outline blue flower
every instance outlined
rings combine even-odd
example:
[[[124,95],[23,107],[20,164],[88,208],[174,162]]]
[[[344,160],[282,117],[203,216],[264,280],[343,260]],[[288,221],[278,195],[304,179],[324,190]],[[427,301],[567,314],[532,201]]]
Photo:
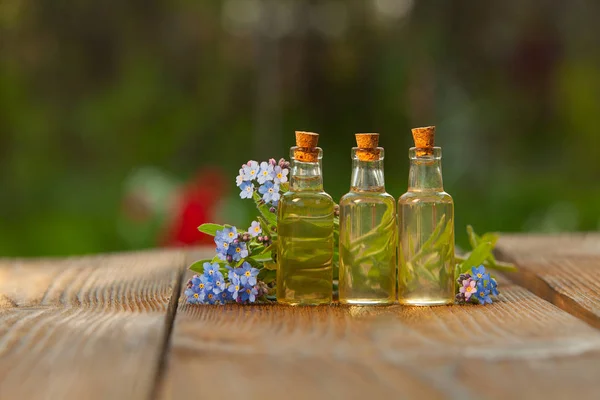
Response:
[[[223,275],[221,272],[217,272],[212,276],[213,292],[216,294],[218,294],[225,290],[226,286],[225,280]]]
[[[487,274],[485,268],[482,264],[478,267],[473,267],[471,268],[472,274],[471,274],[473,279],[478,281],[481,280],[488,280],[491,278],[490,277],[488,273]]]
[[[218,294],[220,303],[223,304],[232,301],[231,293],[229,291],[225,290]]]
[[[221,234],[217,234],[214,239],[217,246],[216,251],[217,249],[217,255],[219,259],[224,260],[226,259],[226,256],[230,246],[230,244],[226,238]]]
[[[246,243],[242,242],[237,242],[239,243],[234,243],[230,245],[227,255],[233,256],[232,257],[234,261],[239,261],[243,258],[247,257],[249,253],[246,246]]]
[[[263,232],[262,231],[262,230],[259,222],[255,221],[253,221],[248,229],[248,232],[251,236],[256,237]]]
[[[241,183],[240,188],[241,192],[240,193],[240,198],[244,199],[248,199],[252,198],[254,191],[255,186],[252,182],[246,181]]]
[[[191,304],[199,304],[203,303],[204,298],[205,294],[205,286],[202,282],[200,276],[194,275],[188,282],[188,287],[184,293],[187,298],[187,302]]]
[[[279,201],[280,197],[279,190],[279,185],[274,183],[270,181],[268,181],[259,188],[259,193],[263,194],[263,200],[268,203],[273,202]]]
[[[212,292],[214,284],[210,278],[204,275],[203,275],[199,277],[200,282],[197,285],[198,289],[205,292],[206,293]]]
[[[287,169],[283,169],[279,166],[275,166],[273,170],[273,177],[274,183],[279,184],[284,183],[288,181],[288,179],[287,175],[289,174],[289,170]]]
[[[258,174],[258,179],[257,179],[259,184],[264,184],[265,182],[273,180],[273,169],[274,171],[273,165],[269,164],[266,162],[262,162],[260,166],[260,170]]]
[[[229,228],[225,228],[224,230],[220,231],[217,231],[217,233],[222,232],[223,237],[228,243],[232,243],[238,237],[238,233],[236,227],[231,227]]]
[[[236,178],[236,186],[240,187],[239,186],[244,182],[244,170],[242,169],[239,170],[239,174]]]
[[[249,161],[248,164],[243,167],[244,178],[242,178],[246,181],[251,181],[257,178],[257,177],[259,173],[259,167],[258,162],[254,161]]]
[[[209,304],[214,304],[220,300],[218,299],[220,299],[218,295],[211,292],[208,292],[205,297],[204,301]]]
[[[232,300],[237,300],[240,290],[242,290],[243,289],[239,278],[236,274],[231,271],[229,273],[230,286],[229,284],[227,291],[230,293]]]
[[[219,273],[219,269],[220,267],[218,263],[214,263],[212,264],[208,262],[207,262],[203,264],[204,276],[211,278],[215,275]]]
[[[483,280],[479,280],[477,286],[478,291],[475,297],[476,297],[480,304],[484,305],[486,304],[490,304],[492,303],[492,299],[490,297],[490,291],[489,287],[484,284]]]
[[[241,283],[246,286],[248,285],[253,286],[257,284],[257,276],[259,272],[258,269],[252,267],[248,262],[244,262],[241,267],[236,269],[235,272],[240,278]]]
[[[192,304],[197,304],[202,303],[203,299],[200,292],[191,288],[187,288],[184,293],[187,298],[187,303]]]
[[[241,301],[243,302],[248,301],[252,303],[255,302],[258,292],[256,288],[252,286],[245,286],[241,292]]]
[[[495,279],[491,278],[489,281],[489,285],[490,291],[492,295],[497,296],[499,295],[499,291],[497,289],[497,283]]]

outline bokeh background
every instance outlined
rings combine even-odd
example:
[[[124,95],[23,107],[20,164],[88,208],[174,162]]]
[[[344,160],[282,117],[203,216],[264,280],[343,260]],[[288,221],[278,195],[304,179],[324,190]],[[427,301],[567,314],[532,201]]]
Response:
[[[592,0],[554,1],[269,0],[127,0],[80,1],[2,0],[0,4],[0,256],[66,255],[196,243],[203,240],[194,227],[200,221],[228,222],[246,227],[252,216],[252,204],[239,199],[234,179],[240,164],[248,160],[287,157],[296,129],[321,132],[326,190],[339,200],[349,187],[354,132],[379,132],[386,151],[387,191],[397,197],[406,190],[411,127],[437,124],[437,144],[443,147],[445,188],[456,200],[457,243],[466,244],[464,226],[472,223],[478,231],[549,231],[600,230],[600,23],[600,2]]]

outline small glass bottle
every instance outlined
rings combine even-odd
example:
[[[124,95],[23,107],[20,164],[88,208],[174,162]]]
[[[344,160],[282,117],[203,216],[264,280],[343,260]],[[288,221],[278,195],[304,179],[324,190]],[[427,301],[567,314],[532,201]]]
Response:
[[[291,161],[290,190],[281,197],[278,213],[278,241],[277,302],[293,305],[314,305],[331,303],[333,289],[334,219],[334,201],[323,189],[322,168],[322,150],[317,146],[319,134],[306,132],[296,132],[296,147],[291,147]]]
[[[415,146],[409,150],[410,166],[408,192],[401,196],[398,203],[399,243],[399,256],[398,297],[401,304],[426,306],[450,304],[454,302],[454,267],[454,206],[452,198],[443,188],[441,168],[441,148],[434,146],[435,127],[416,128],[412,130]]]
[[[395,303],[396,297],[396,212],[395,199],[385,191],[383,163],[385,149],[378,147],[379,134],[356,134],[358,147],[352,149],[353,167],[350,192],[342,197],[340,204],[340,265],[339,302],[347,304],[372,305],[382,305]]]

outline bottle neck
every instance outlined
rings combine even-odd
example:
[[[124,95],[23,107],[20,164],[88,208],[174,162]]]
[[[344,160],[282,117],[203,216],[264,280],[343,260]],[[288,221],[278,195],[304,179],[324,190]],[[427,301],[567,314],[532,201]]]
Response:
[[[441,168],[441,150],[439,147],[435,147],[432,155],[416,156],[416,148],[411,148],[409,152],[410,164],[408,191],[427,191],[440,192],[444,191]]]
[[[372,161],[362,161],[354,157],[353,162],[353,166],[351,182],[351,191],[356,192],[361,192],[365,191],[374,192],[385,192],[384,172],[383,165],[383,159]]]
[[[320,160],[317,162],[303,162],[292,159],[291,163],[290,180],[290,190],[295,191],[323,191],[322,165]]]

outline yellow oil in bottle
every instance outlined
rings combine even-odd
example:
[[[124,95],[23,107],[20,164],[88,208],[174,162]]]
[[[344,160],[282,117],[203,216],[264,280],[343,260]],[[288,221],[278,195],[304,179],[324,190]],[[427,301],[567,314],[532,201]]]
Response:
[[[452,198],[447,193],[407,193],[400,198],[398,208],[399,234],[402,239],[399,250],[400,257],[399,286],[399,303],[409,305],[440,305],[454,303],[454,239],[453,206]]]
[[[333,231],[333,201],[330,196],[325,193],[307,192],[288,192],[282,196],[280,203],[280,210],[278,226],[279,250],[278,256],[277,297],[278,302],[294,305],[308,305],[327,304],[332,301],[333,259],[333,248],[334,244]]]
[[[396,298],[396,210],[395,201],[393,197],[382,190],[374,192],[365,191],[352,188],[351,192],[344,196],[340,202],[340,268],[339,299],[341,303],[364,305],[383,305],[395,303]]]
[[[412,129],[416,147],[409,149],[410,166],[408,190],[398,201],[399,266],[398,285],[398,299],[401,304],[427,306],[449,304],[454,302],[455,289],[454,266],[454,207],[452,197],[444,191],[441,168],[442,151],[440,147],[434,147],[435,126]]]
[[[278,247],[277,286],[276,293],[278,302],[291,305],[312,305],[327,304],[332,301],[333,289],[334,219],[334,201],[323,189],[322,168],[322,150],[317,147],[318,134],[307,132],[296,132],[296,147],[291,148],[290,190],[281,197],[278,212]]]

